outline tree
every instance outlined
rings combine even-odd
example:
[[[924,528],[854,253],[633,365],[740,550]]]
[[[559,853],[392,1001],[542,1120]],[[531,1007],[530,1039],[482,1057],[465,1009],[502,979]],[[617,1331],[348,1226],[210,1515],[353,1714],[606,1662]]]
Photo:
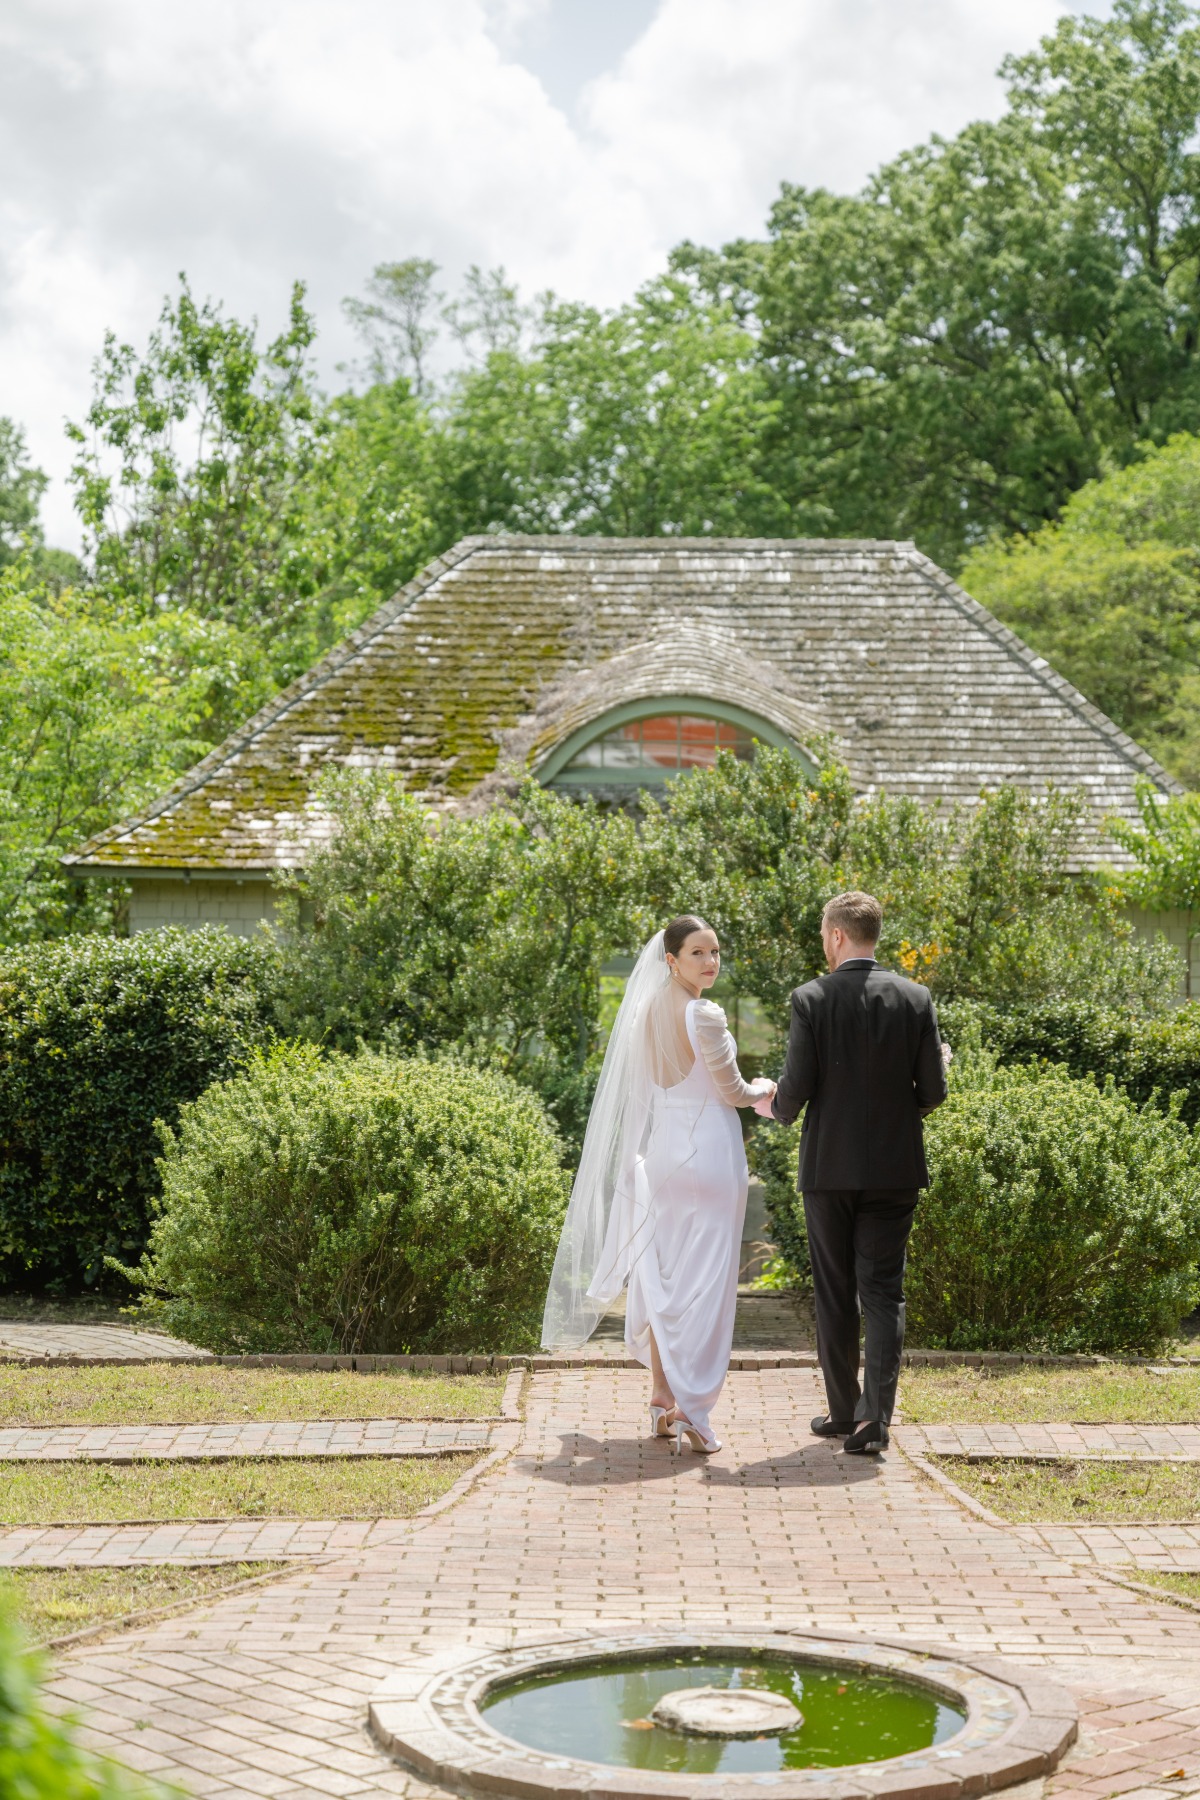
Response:
[[[1060,521],[1024,538],[995,541],[970,555],[961,576],[966,587],[1121,726],[1185,780],[1200,781],[1200,715],[1194,705],[1200,681],[1200,438],[1177,433],[1161,449],[1148,446],[1130,466],[1085,486],[1066,503]]]
[[[363,338],[368,350],[368,371],[373,382],[390,383],[405,377],[418,395],[426,395],[430,385],[428,356],[439,332],[434,317],[440,309],[445,296],[433,287],[439,266],[428,259],[412,257],[399,262],[378,264],[367,282],[368,299],[346,298],[342,304],[348,318]]]
[[[1200,426],[1197,308],[1200,161],[1191,146],[1200,118],[1200,25],[1181,0],[1117,0],[1110,20],[1065,18],[1037,50],[1004,64],[1010,95],[1006,115],[906,153],[879,171],[856,198],[786,186],[772,212],[767,242],[733,244],[718,254],[682,245],[672,261],[729,303],[755,334],[779,411],[762,472],[792,514],[836,535],[914,536],[931,555],[953,569],[984,535],[1024,533],[1053,518],[1079,485],[1133,456],[1137,442]]]
[[[520,348],[523,333],[530,320],[530,309],[521,304],[518,287],[510,281],[503,266],[485,272],[472,263],[464,279],[462,296],[444,306],[443,315],[457,341],[475,362],[497,352],[514,352]]]
[[[1138,785],[1139,827],[1117,817],[1108,822],[1114,839],[1137,860],[1134,871],[1121,877],[1121,886],[1128,900],[1153,912],[1181,911],[1185,920],[1185,994],[1191,999],[1192,944],[1200,931],[1200,794],[1165,797],[1146,780]]]
[[[228,717],[269,688],[255,649],[224,624],[171,608],[144,619],[102,596],[68,588],[56,593],[38,582],[33,567],[18,563],[0,575],[0,942],[17,942],[95,926],[111,928],[123,905],[121,884],[80,887],[65,878],[57,859],[95,831],[160,793],[208,748],[203,736],[214,715]]]
[[[263,634],[278,681],[300,672],[308,646],[304,613],[326,578],[321,541],[313,539],[305,479],[314,464],[325,421],[312,387],[309,353],[315,332],[298,283],[293,289],[287,329],[261,351],[254,328],[225,318],[217,305],[196,302],[182,276],[179,297],[167,303],[143,355],[109,335],[96,368],[96,391],[84,425],[68,428],[79,452],[73,472],[76,503],[85,527],[92,577],[99,590],[148,614],[168,606]]]
[[[648,284],[631,304],[606,314],[590,307],[547,302],[529,356],[498,349],[477,370],[463,374],[447,398],[436,448],[434,514],[442,541],[491,527],[534,532],[564,531],[631,536],[770,532],[787,527],[760,472],[760,445],[773,413],[752,340],[724,302],[712,302],[681,276]]]
[[[454,1051],[473,1062],[493,1064],[541,1091],[568,1137],[581,1132],[590,1090],[585,1070],[598,1036],[601,964],[630,940],[629,911],[636,894],[641,858],[632,820],[556,796],[533,783],[479,815],[431,818],[423,805],[390,778],[336,770],[319,790],[335,826],[330,841],[310,858],[302,874],[280,877],[287,958],[285,1028],[339,1048],[351,1049],[361,1040],[405,1054]]]
[[[23,431],[9,419],[0,417],[0,569],[4,568],[33,543],[40,542],[38,516],[40,501],[48,480],[45,474],[28,463]]]

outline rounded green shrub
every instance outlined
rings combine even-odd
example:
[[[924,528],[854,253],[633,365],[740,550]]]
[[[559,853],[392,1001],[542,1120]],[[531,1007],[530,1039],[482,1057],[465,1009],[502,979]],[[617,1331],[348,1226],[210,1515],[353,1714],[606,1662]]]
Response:
[[[270,1037],[278,982],[278,955],[270,941],[246,941],[215,928],[147,932],[126,940],[85,936],[0,953],[0,1282],[69,1289],[98,1281],[108,1255],[135,1261],[146,1245],[150,1199],[158,1189],[156,1119],[174,1120],[181,1102],[193,1100]]]
[[[994,1069],[986,1058],[969,1058],[966,1070],[952,1076],[950,1099],[925,1122],[932,1183],[918,1204],[910,1250],[908,1297],[909,1341],[928,1347],[1095,1352],[1154,1352],[1172,1336],[1198,1296],[1196,1264],[1200,1248],[1200,1159],[1191,1133],[1173,1108],[1140,1107],[1110,1081],[1104,1086],[1072,1077],[1064,1067],[1034,1064]]]
[[[404,1060],[373,1052],[325,1058],[314,1046],[296,1043],[255,1055],[244,1074],[218,1084],[181,1110],[177,1129],[163,1127],[162,1198],[141,1276],[169,1329],[200,1345],[222,1351],[381,1353],[516,1350],[535,1344],[566,1199],[559,1144],[535,1095],[503,1076],[450,1062]]]

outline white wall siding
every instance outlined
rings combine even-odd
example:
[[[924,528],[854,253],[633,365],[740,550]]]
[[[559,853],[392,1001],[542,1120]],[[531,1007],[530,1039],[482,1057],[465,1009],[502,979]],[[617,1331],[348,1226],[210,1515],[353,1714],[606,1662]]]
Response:
[[[275,923],[274,891],[269,880],[193,879],[139,877],[131,882],[130,929],[135,933],[172,925],[191,929],[207,924],[220,924],[235,935],[252,936],[261,922]]]

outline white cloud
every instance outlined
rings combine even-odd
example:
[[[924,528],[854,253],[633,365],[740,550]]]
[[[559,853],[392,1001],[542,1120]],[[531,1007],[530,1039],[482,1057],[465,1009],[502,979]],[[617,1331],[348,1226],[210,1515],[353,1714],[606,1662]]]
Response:
[[[1056,0],[1013,0],[1004,10],[951,0],[663,0],[614,69],[599,68],[573,108],[557,103],[518,58],[523,34],[570,0],[205,0],[1,0],[0,38],[0,411],[25,422],[36,458],[60,477],[70,460],[60,427],[87,407],[90,363],[107,327],[140,342],[179,270],[239,314],[257,313],[267,331],[281,324],[290,279],[304,277],[319,315],[325,369],[353,352],[337,306],[380,259],[430,254],[453,276],[469,262],[504,263],[523,285],[612,303],[660,266],[667,249],[684,235],[710,242],[759,230],[781,179],[853,188],[880,160],[935,130],[949,132],[1001,104],[994,69],[1004,51],[1029,46],[1062,9]],[[53,537],[75,539],[66,491],[57,481],[46,514]]]

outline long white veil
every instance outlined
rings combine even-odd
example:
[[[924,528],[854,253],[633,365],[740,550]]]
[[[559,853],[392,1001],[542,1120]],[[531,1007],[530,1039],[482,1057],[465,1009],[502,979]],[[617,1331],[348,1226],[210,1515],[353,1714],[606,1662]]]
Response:
[[[642,1157],[655,1088],[669,1088],[686,1077],[694,1055],[685,1040],[680,1044],[677,1016],[669,1003],[670,974],[661,930],[642,949],[629,980],[609,1038],[549,1286],[543,1322],[542,1347],[553,1351],[577,1348],[587,1340],[628,1281],[629,1272],[652,1232],[650,1197]]]

